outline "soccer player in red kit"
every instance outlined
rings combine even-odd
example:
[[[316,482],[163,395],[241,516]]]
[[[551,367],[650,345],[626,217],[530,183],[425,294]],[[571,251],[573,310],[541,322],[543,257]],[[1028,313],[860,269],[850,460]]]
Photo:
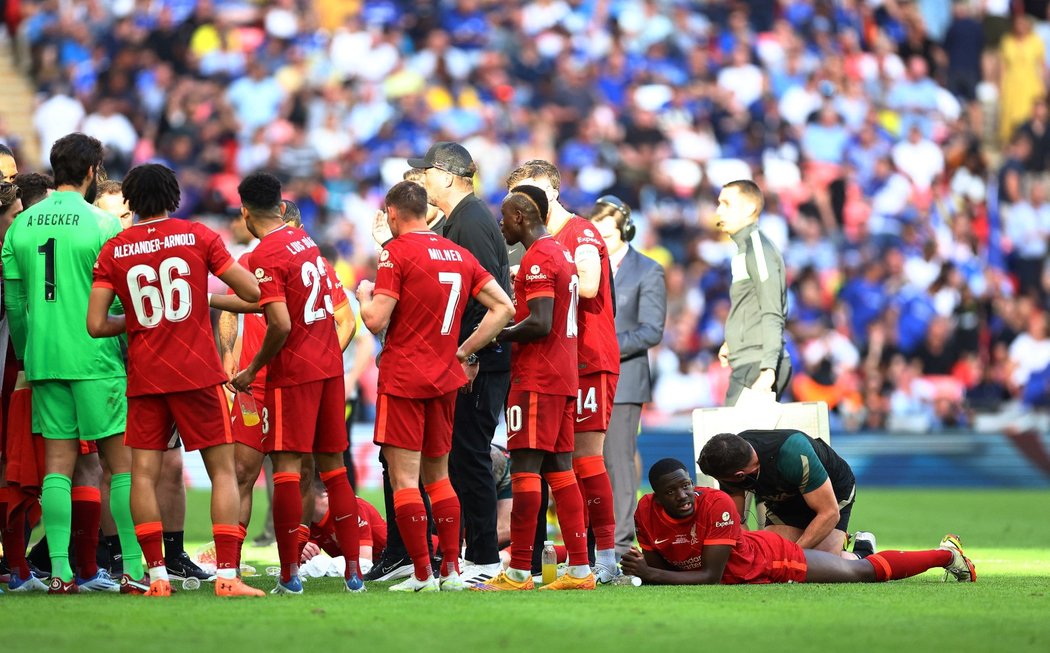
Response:
[[[532,184],[545,192],[550,209],[546,221],[547,229],[573,256],[579,275],[579,330],[578,345],[579,385],[574,417],[575,443],[573,466],[586,501],[587,517],[595,538],[596,551],[595,570],[599,583],[609,583],[618,573],[615,551],[615,519],[612,489],[603,454],[605,436],[612,413],[620,367],[619,345],[616,332],[609,257],[606,244],[591,222],[565,209],[559,202],[560,174],[555,166],[544,160],[531,160],[512,172],[507,181],[508,188],[521,184]]]
[[[515,186],[502,205],[502,231],[509,246],[520,243],[527,248],[515,278],[515,324],[501,332],[499,342],[512,342],[511,386],[507,401],[506,417],[512,474],[511,553],[510,567],[492,580],[473,586],[478,591],[529,590],[534,588],[531,570],[537,515],[541,507],[541,481],[546,480],[553,493],[570,566],[566,574],[540,589],[549,590],[594,590],[596,579],[589,566],[583,501],[572,467],[574,403],[577,389],[577,295],[579,280],[570,253],[547,233],[543,221],[548,209],[546,195],[534,185]]]
[[[654,492],[640,499],[635,517],[638,539],[642,550],[633,549],[623,556],[621,563],[625,572],[637,576],[647,583],[675,585],[809,582],[815,583],[877,582],[907,578],[935,568],[942,568],[958,581],[976,581],[976,571],[971,561],[964,556],[959,539],[956,535],[946,535],[937,549],[922,551],[884,551],[859,559],[845,559],[836,554],[803,548],[771,531],[744,531],[733,500],[727,493],[711,488],[694,487],[684,464],[674,459],[663,459],[654,464],[648,475]]]
[[[243,584],[236,576],[236,560],[241,538],[237,522],[237,495],[233,443],[223,385],[226,380],[214,344],[207,298],[208,273],[216,274],[246,301],[257,301],[260,289],[248,271],[235,263],[218,235],[201,224],[167,218],[179,206],[180,192],[174,172],[160,164],[146,164],[130,171],[122,184],[123,194],[141,221],[104,243],[96,262],[86,325],[91,337],[112,337],[128,330],[128,417],[125,441],[132,449],[132,482],[131,507],[139,540],[149,568],[150,582],[149,596],[169,596],[171,591],[162,549],[162,527],[155,487],[173,423],[177,426],[187,450],[200,449],[212,484],[212,520],[217,552],[217,596],[263,596],[262,592]],[[115,295],[128,310],[126,316],[108,315]]]
[[[460,591],[467,587],[459,575],[460,533],[460,503],[448,477],[448,457],[452,444],[453,420],[458,390],[470,383],[479,371],[475,352],[491,342],[513,315],[513,305],[504,290],[468,251],[431,232],[426,224],[427,192],[415,182],[403,181],[392,187],[384,200],[393,240],[387,243],[380,255],[375,285],[363,280],[357,291],[363,322],[372,333],[388,331],[379,364],[378,396],[374,439],[387,461],[394,494],[395,518],[415,572],[389,589],[393,591]],[[430,500],[443,557],[439,580],[433,576],[428,548],[427,515],[419,488],[420,476]],[[468,295],[477,299],[488,310],[475,332],[457,348],[458,334]]]
[[[366,590],[358,570],[357,502],[341,458],[347,443],[343,417],[344,405],[343,366],[333,318],[330,272],[314,241],[305,232],[284,224],[281,208],[281,184],[272,174],[260,172],[246,176],[238,188],[248,229],[262,241],[251,254],[250,263],[260,288],[267,329],[259,350],[249,365],[229,382],[235,392],[248,391],[262,367],[267,367],[266,393],[261,416],[264,449],[271,454],[274,468],[273,515],[282,573],[273,594],[301,594],[302,586],[297,573],[303,505],[300,487],[303,456],[312,452],[328,494],[338,536],[346,551],[345,588],[353,593]]]
[[[219,353],[225,370],[230,377],[248,366],[260,349],[266,330],[266,321],[257,305],[228,305],[234,296],[231,288],[228,296],[212,296],[212,307],[221,309],[218,324]],[[240,497],[239,526],[246,532],[251,516],[254,485],[259,476],[264,458],[262,426],[261,419],[253,425],[246,425],[236,397],[230,411],[235,444],[235,457]],[[356,320],[343,287],[336,275],[329,276],[332,283],[331,293],[338,340],[341,352],[347,347],[356,329]],[[303,498],[304,521],[309,523],[314,503],[312,458],[304,458],[304,466],[300,487]],[[282,200],[283,219],[286,224],[297,229],[302,229],[301,214],[293,202]],[[255,402],[262,402],[265,397],[265,367],[259,371],[249,391]],[[243,253],[237,263],[250,268],[250,251]],[[308,540],[309,527],[300,526],[300,541]],[[243,313],[243,329],[238,327],[238,313],[249,308],[256,311]],[[331,269],[331,264],[325,259],[327,269]]]

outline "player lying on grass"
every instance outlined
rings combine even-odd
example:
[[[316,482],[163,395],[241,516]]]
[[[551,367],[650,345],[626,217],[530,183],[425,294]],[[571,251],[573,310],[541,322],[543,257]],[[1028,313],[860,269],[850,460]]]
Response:
[[[503,330],[497,340],[512,343],[511,386],[507,401],[508,448],[511,453],[513,503],[511,514],[511,561],[507,570],[490,580],[472,587],[479,591],[531,590],[535,587],[531,572],[538,512],[541,508],[541,483],[547,481],[552,491],[570,563],[567,573],[541,589],[548,590],[594,590],[596,579],[588,564],[583,499],[573,471],[575,401],[578,387],[577,358],[577,291],[579,280],[570,252],[548,234],[543,221],[548,212],[548,199],[536,186],[515,186],[502,204],[501,228],[508,246],[521,243],[527,248],[514,282],[516,312],[514,325]]]
[[[314,493],[315,499],[313,511],[314,518],[310,524],[308,540],[303,545],[300,554],[300,563],[306,563],[323,551],[332,558],[344,556],[329,508],[328,496],[322,483],[315,481]],[[359,557],[361,568],[370,567],[375,553],[381,553],[386,545],[387,537],[387,524],[375,507],[361,497],[357,497],[359,534]]]
[[[858,532],[853,553],[845,551],[849,522],[856,494],[855,477],[848,463],[825,443],[796,430],[780,429],[776,430],[746,430],[738,434],[724,433],[716,435],[704,445],[697,461],[700,470],[718,481],[719,487],[733,499],[739,514],[744,514],[745,493],[752,492],[756,501],[765,503],[767,519],[765,530],[779,534],[804,548],[836,553],[846,558],[864,557],[876,551],[872,533]]]
[[[766,531],[743,531],[734,501],[723,491],[694,486],[684,464],[669,458],[658,461],[649,471],[649,479],[654,491],[640,499],[635,517],[638,539],[642,549],[632,548],[621,560],[623,572],[640,577],[645,583],[679,585],[806,582],[817,583],[877,582],[907,578],[938,567],[959,581],[976,581],[975,566],[964,556],[958,536],[946,534],[938,549],[923,551],[885,551],[860,559],[849,560],[832,553],[802,548],[774,533]]]
[[[122,183],[123,194],[141,221],[105,242],[97,258],[87,312],[87,331],[93,338],[111,338],[128,331],[128,427],[124,440],[132,448],[131,507],[135,530],[149,569],[149,596],[170,596],[171,589],[163,552],[161,517],[155,489],[174,422],[188,451],[199,448],[212,484],[211,512],[217,557],[215,593],[221,596],[263,596],[262,592],[243,584],[237,577],[237,556],[243,536],[237,522],[239,498],[234,465],[234,450],[226,397],[221,386],[226,380],[214,343],[207,298],[208,275],[216,274],[246,301],[259,300],[259,286],[250,272],[234,262],[219,236],[203,225],[167,217],[179,206],[180,192],[174,172],[158,163],[133,168]],[[115,296],[128,309],[125,317],[108,314]]]
[[[426,224],[427,196],[424,189],[414,182],[402,181],[389,190],[384,203],[393,237],[381,251],[375,284],[363,280],[357,291],[363,322],[374,335],[386,330],[386,338],[379,364],[378,396],[374,440],[387,461],[394,494],[395,519],[414,567],[414,573],[389,591],[460,591],[466,588],[458,569],[460,549],[460,503],[448,477],[448,456],[451,451],[457,392],[469,386],[479,371],[476,352],[491,342],[513,315],[511,300],[499,285],[467,250],[430,231]],[[430,500],[443,556],[439,581],[432,573],[428,542],[426,511],[419,488],[421,477]],[[477,329],[457,348],[457,337],[468,297],[475,297],[487,310]]]

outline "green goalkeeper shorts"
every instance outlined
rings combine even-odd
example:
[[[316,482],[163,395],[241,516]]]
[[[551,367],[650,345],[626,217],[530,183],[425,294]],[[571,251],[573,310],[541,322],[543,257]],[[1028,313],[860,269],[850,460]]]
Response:
[[[126,387],[126,376],[106,378],[70,381],[55,380],[32,382],[32,403],[34,427],[39,429],[43,436],[50,439],[66,439],[97,440],[125,432],[127,414]]]

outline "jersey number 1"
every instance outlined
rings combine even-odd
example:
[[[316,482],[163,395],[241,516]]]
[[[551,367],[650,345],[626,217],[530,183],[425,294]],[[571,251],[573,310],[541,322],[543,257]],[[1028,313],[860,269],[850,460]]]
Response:
[[[45,267],[44,276],[44,299],[48,302],[55,302],[57,292],[55,273],[55,254],[56,242],[54,238],[50,238],[42,245],[38,246],[38,253],[43,255],[45,259],[44,263]]]

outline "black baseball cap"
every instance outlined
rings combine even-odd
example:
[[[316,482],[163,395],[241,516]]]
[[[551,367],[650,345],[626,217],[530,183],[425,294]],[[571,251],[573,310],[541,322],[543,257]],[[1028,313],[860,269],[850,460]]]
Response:
[[[408,163],[411,167],[419,169],[437,168],[461,177],[472,177],[476,171],[476,167],[470,154],[462,145],[454,142],[438,142],[431,146],[423,158],[408,158]]]

